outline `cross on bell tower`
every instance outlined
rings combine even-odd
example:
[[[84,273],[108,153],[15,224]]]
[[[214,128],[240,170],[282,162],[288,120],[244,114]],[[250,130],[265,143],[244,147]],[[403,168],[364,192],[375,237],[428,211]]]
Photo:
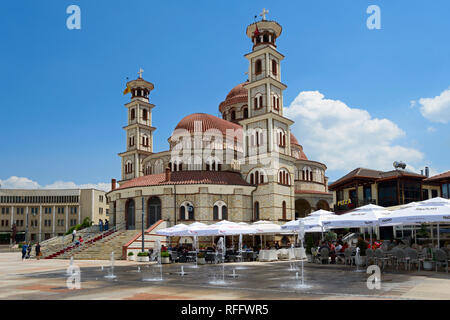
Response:
[[[263,9],[263,10],[260,15],[262,18],[262,20],[266,20],[266,14],[267,14],[270,12],[264,8]]]

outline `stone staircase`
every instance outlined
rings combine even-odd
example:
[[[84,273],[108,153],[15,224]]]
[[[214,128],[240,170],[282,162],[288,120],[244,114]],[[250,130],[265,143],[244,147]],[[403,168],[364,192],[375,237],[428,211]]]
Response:
[[[122,254],[122,249],[123,245],[127,243],[130,239],[136,236],[140,232],[137,230],[118,230],[112,234],[102,239],[97,241],[90,244],[87,244],[76,250],[66,252],[56,258],[61,259],[69,259],[73,256],[74,259],[83,260],[109,260],[111,257],[111,252],[114,252],[115,259],[120,259]]]
[[[41,247],[42,257],[47,257],[71,245],[72,243],[72,234],[69,235],[53,237],[40,243]],[[95,234],[100,234],[100,232],[94,230],[98,230],[98,228],[94,229],[95,228],[86,228],[81,230],[77,231],[76,239],[77,238],[82,235],[82,238],[86,238]],[[31,258],[35,258],[35,246],[33,246],[33,249],[30,254]]]

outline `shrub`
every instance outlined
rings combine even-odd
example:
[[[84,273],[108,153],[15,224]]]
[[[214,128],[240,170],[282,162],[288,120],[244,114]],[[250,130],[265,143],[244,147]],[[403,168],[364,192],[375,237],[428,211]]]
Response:
[[[128,256],[133,256],[134,254],[131,250],[129,253],[128,251]]]
[[[307,254],[311,254],[311,249],[314,245],[313,239],[311,235],[308,235],[306,238],[306,252]]]
[[[144,256],[148,256],[148,252],[140,252],[136,255],[140,257]]]
[[[20,250],[22,248],[23,244],[19,244],[18,247]]]
[[[335,241],[337,238],[337,234],[331,231],[330,231],[326,234],[325,239],[328,241]]]
[[[358,240],[357,246],[360,250],[360,254],[361,256],[365,256],[366,254],[366,250],[368,247],[368,245],[366,241],[361,238],[359,239]]]
[[[198,258],[205,258],[205,253],[201,252],[198,254]]]
[[[170,255],[168,251],[162,251],[161,253],[161,257],[169,257]]]

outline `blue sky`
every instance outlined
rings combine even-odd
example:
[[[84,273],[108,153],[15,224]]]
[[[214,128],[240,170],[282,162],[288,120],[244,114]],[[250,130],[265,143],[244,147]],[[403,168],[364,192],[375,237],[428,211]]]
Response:
[[[268,19],[277,20],[284,28],[277,49],[286,56],[282,66],[282,80],[289,86],[284,93],[284,104],[293,115],[297,109],[295,133],[310,159],[326,162],[330,169],[327,173],[332,181],[359,165],[383,170],[395,160],[402,160],[418,171],[428,164],[434,173],[450,170],[450,134],[449,123],[450,105],[446,92],[450,87],[449,1],[444,0],[424,1],[240,1],[101,1],[80,1],[24,0],[3,2],[0,14],[0,29],[2,33],[2,49],[0,53],[0,84],[1,136],[0,179],[3,184],[12,176],[23,177],[43,186],[51,185],[56,181],[71,182],[77,185],[107,183],[112,177],[120,178],[120,158],[116,154],[125,150],[126,109],[124,105],[130,97],[122,94],[127,77],[136,78],[139,67],[145,69],[144,78],[156,85],[150,99],[156,106],[153,110],[153,125],[157,128],[154,139],[156,152],[168,149],[167,139],[178,122],[188,113],[203,112],[218,115],[218,106],[232,87],[246,80],[247,60],[242,56],[252,49],[244,29],[263,8],[269,9]],[[369,114],[361,121],[362,135],[355,129],[341,135],[339,140],[327,139],[345,125],[345,111],[333,118],[326,110],[343,110],[350,107],[348,122],[357,123],[363,109]],[[67,30],[66,25],[66,7],[76,3],[81,9],[81,30]],[[381,30],[370,30],[366,27],[367,7],[376,3],[381,9]],[[326,98],[323,109],[305,105],[305,96],[312,96],[320,107]],[[318,113],[311,118],[301,117],[306,107]],[[316,134],[314,128],[328,123],[329,127]],[[379,149],[377,138],[381,135],[385,141]],[[374,123],[376,129],[367,130]]]

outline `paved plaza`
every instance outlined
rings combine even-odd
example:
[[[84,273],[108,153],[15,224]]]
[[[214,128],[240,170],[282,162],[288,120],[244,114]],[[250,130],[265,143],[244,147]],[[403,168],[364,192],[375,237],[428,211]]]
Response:
[[[115,278],[106,278],[110,271],[111,261],[102,261],[75,260],[73,264],[81,268],[81,289],[68,289],[67,284],[69,260],[28,260],[22,261],[20,253],[0,253],[0,299],[104,299],[108,300],[115,299],[137,300],[146,299],[173,299],[188,300],[229,299],[233,300],[254,299],[429,299],[450,299],[450,275],[444,272],[418,271],[388,271],[381,275],[381,289],[368,290],[366,283],[368,275],[364,272],[356,272],[354,267],[338,265],[320,265],[305,263],[305,287],[301,287],[301,270],[299,261],[293,266],[288,262],[270,262],[226,263],[224,269],[225,275],[223,283],[222,265],[204,265],[194,268],[192,264],[180,264],[162,265],[162,282],[160,268],[153,264],[124,261],[115,261],[114,274]],[[180,275],[182,265],[185,275]],[[291,270],[292,266],[299,269]],[[299,277],[295,279],[298,271]]]

